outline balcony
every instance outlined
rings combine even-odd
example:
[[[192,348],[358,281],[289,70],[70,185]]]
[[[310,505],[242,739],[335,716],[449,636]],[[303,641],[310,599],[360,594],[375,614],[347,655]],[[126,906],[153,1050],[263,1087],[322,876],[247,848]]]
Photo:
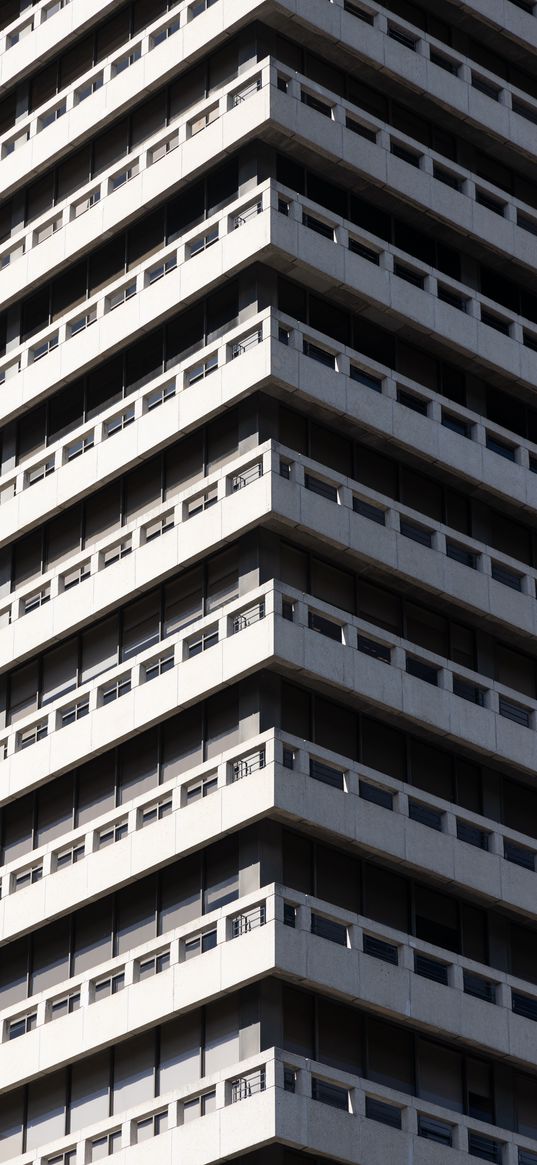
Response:
[[[248,959],[248,975],[279,973],[292,981],[297,978],[312,989],[335,990],[348,1002],[358,1000],[369,1009],[381,1011],[435,1033],[460,1038],[462,1022],[465,1046],[482,1049],[484,1025],[488,1034],[486,1047],[498,1055],[513,1055],[521,1063],[531,1063],[524,1027],[515,1021],[506,1025],[505,1011],[537,1020],[537,987],[373,921],[273,883],[150,940],[133,946],[129,953],[94,965],[91,969],[4,1010],[0,1056],[0,1077],[5,1087],[13,1084],[27,1069],[39,1047],[41,1071],[58,1062],[58,1046],[71,1058],[82,1037],[86,1050],[104,1045],[128,1009],[133,1017],[128,1030],[136,1030],[138,1013],[157,1022],[167,1016],[173,994],[179,989],[184,1006],[192,1007],[206,996],[218,965],[231,985],[240,986]],[[114,1006],[105,1001],[121,995]]]
[[[351,1138],[356,1154],[363,1157],[373,1142],[383,1154],[396,1153],[407,1158],[421,1138],[454,1149],[453,1160],[479,1157],[512,1165],[532,1165],[536,1157],[534,1141],[367,1080],[277,1048],[269,1048],[200,1081],[196,1089],[174,1091],[128,1110],[119,1124],[117,1117],[41,1147],[38,1156],[24,1156],[29,1165],[72,1165],[75,1159],[89,1161],[122,1150],[128,1161],[130,1148],[146,1140],[143,1160],[154,1160],[154,1138],[160,1137],[158,1152],[189,1159],[202,1136],[211,1160],[248,1151],[251,1145],[251,1127],[258,1128],[258,1147],[282,1138],[293,1148],[329,1155],[335,1140]],[[237,1120],[236,1103],[246,1107]],[[431,1147],[423,1146],[430,1160]]]

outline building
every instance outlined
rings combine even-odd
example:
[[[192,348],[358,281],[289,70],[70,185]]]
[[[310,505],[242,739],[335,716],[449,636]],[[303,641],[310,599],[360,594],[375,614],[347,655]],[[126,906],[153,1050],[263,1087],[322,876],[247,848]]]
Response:
[[[0,35],[1,728],[0,1160],[19,1165],[86,1165],[110,1154],[125,1164],[241,1162],[245,1165],[455,1165],[473,1158],[510,1165],[537,1163],[536,731],[537,269],[537,5],[530,0],[97,0],[3,0]]]

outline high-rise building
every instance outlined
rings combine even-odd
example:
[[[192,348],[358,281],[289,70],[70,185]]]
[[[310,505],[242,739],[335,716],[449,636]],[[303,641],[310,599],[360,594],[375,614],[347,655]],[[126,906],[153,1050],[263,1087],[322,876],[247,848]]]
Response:
[[[0,1161],[20,1165],[88,1165],[109,1155],[127,1165],[324,1165],[461,1165],[474,1158],[506,1165],[537,1165],[537,290],[537,3],[519,0],[3,0],[0,16],[0,878]]]

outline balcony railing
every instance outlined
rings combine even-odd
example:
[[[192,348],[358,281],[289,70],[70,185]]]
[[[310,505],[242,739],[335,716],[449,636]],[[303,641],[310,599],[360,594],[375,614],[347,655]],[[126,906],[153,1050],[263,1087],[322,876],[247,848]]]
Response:
[[[126,815],[124,806],[95,821],[89,830],[75,830],[22,860],[8,864],[2,882],[2,898],[23,891],[33,893],[33,885],[75,863],[99,860],[98,852],[111,844],[117,844],[148,825],[168,829],[167,819],[202,797],[190,798],[190,790],[205,783],[211,795],[244,778],[256,778],[280,756],[283,760],[281,778],[292,790],[295,775],[319,779],[312,771],[312,765],[340,776],[339,782],[328,780],[333,796],[355,796],[381,810],[413,818],[419,826],[430,828],[430,824],[410,812],[412,797],[417,792],[399,781],[349,761],[343,761],[326,751],[271,731],[263,735],[260,743],[246,751],[229,750],[219,761],[198,766],[199,776],[193,770],[137,798]],[[384,962],[412,967],[416,972],[446,982],[451,985],[494,1005],[506,1007],[537,1021],[537,987],[462,958],[412,940],[408,956],[400,951],[409,938],[371,921],[306,898],[292,891],[283,891],[282,920],[289,925],[287,916],[292,912],[292,927],[299,926],[339,945],[351,945]],[[467,839],[458,835],[459,824],[487,834],[489,852],[509,860],[509,845],[532,853],[535,862],[537,841],[532,852],[521,844],[524,836],[467,810],[460,818],[456,806],[419,790],[420,803],[438,818],[440,831],[450,837],[452,844],[467,844]],[[239,937],[265,924],[269,917],[264,902],[238,910],[234,902],[227,913],[230,937]],[[413,966],[416,952],[440,966],[439,976],[428,975],[428,966]],[[20,1005],[6,1010],[6,1020],[22,1016]],[[48,1020],[44,1012],[39,1012],[38,1023]],[[125,967],[116,959],[111,970]],[[49,999],[58,993],[58,987],[45,998]]]
[[[393,501],[379,503],[373,491],[357,485],[353,498],[353,506],[356,513],[381,525],[399,526],[401,533],[416,540],[418,533],[423,534],[422,542],[434,551],[443,550],[446,556],[470,568],[490,575],[496,582],[525,594],[536,594],[537,571],[499,553],[491,553],[489,547],[429,521],[427,526],[415,520],[415,515]],[[53,446],[44,462],[42,453],[4,479],[3,496],[6,500],[30,487],[38,477],[57,472],[74,457],[83,456],[128,423],[145,424],[145,415],[169,401],[190,384],[188,378],[190,365],[185,361],[173,376],[162,374],[138,392],[118,414],[116,406],[107,410],[99,424],[89,430],[84,426]],[[458,415],[466,428],[463,436],[484,444],[484,433],[494,435],[497,442],[506,443],[505,430],[492,425],[485,431],[479,419],[468,411],[451,405],[448,411],[435,392],[416,387],[406,379],[367,365],[355,363],[357,358],[350,349],[337,349],[334,358],[339,372],[366,389],[382,393],[394,401],[394,408],[406,408],[405,398],[399,400],[402,385],[412,384],[412,393],[425,402],[427,416],[432,423],[442,425]],[[33,609],[33,598],[52,584],[47,597],[55,597],[59,590],[70,588],[75,565],[63,575],[63,564],[58,564],[54,571],[45,576],[36,591],[36,581],[22,586],[14,597],[0,609],[0,625],[12,623]],[[231,361],[235,335],[241,336],[243,329],[234,328],[210,355],[219,369]],[[302,350],[304,329],[295,323],[286,327],[285,347]],[[269,338],[271,329],[271,312],[264,311],[254,332],[260,343]],[[522,466],[531,464],[532,458],[537,462],[530,441],[516,447],[514,455]],[[327,496],[335,498],[335,486],[323,476],[323,487]],[[292,458],[285,462],[286,476],[290,475]],[[239,488],[245,477],[239,473],[234,489]],[[278,335],[284,325],[276,323]],[[317,481],[318,474],[309,475],[312,481]],[[90,577],[87,569],[83,578]]]
[[[120,165],[116,162],[100,175],[77,189],[75,193],[38,217],[31,224],[16,231],[0,247],[0,272],[4,269],[60,231],[112,195],[124,185],[141,175],[143,171],[162,160],[191,136],[193,126],[199,125],[199,130],[235,109],[235,95],[244,93],[244,101],[270,83],[270,67],[266,60],[221,87],[216,101],[198,103],[178,116],[163,129],[148,136],[141,144],[142,149],[125,156]],[[7,374],[12,375],[20,370],[20,361],[16,359],[6,364]],[[251,212],[252,196],[244,204],[244,213],[246,222]],[[199,225],[197,231],[191,232],[193,240],[199,233]],[[241,217],[243,212],[238,208],[236,216]],[[213,110],[211,117],[207,116],[207,109]],[[73,323],[77,323],[77,317],[73,316]]]
[[[78,455],[82,456],[118,434],[130,424],[146,427],[146,416],[162,405],[166,405],[186,389],[195,388],[188,379],[189,361],[183,361],[172,374],[160,374],[130,398],[129,403],[118,413],[116,404],[105,412],[102,419],[89,431],[82,425],[83,437],[72,434],[57,443],[48,455],[44,473],[42,454],[34,462],[26,463],[4,488],[4,504],[28,488],[40,472],[43,477],[59,472],[72,460],[71,451],[76,444]],[[53,598],[88,578],[102,567],[99,557],[93,550],[88,564],[88,551],[76,557],[84,560],[80,568],[73,557],[57,564],[53,571],[19,587],[8,605],[0,605],[0,627],[13,623],[39,605],[38,593],[42,594],[41,602]],[[211,355],[215,371],[222,370],[232,361],[231,350],[233,338],[242,336],[244,325],[230,330]],[[169,511],[169,501],[162,516],[156,512],[151,521],[143,524],[142,542],[149,541],[156,536],[154,524],[167,518],[162,533],[172,528],[181,517],[176,508],[174,512]],[[259,467],[242,458],[246,468],[235,475],[237,484],[230,479],[230,493],[256,480],[259,475]],[[257,316],[260,322],[257,332],[260,344],[270,339],[270,313],[266,311]],[[129,538],[130,529],[122,528],[122,538]],[[79,579],[76,573],[83,566],[82,574]],[[98,547],[104,554],[104,543]]]
[[[327,965],[329,982],[336,971],[332,960],[366,956],[394,968],[393,972],[384,971],[383,976],[392,975],[394,990],[402,972],[428,979],[447,991],[471,995],[497,1009],[511,1011],[537,1023],[537,987],[528,985],[507,974],[450,952],[370,919],[284,887],[270,885],[247,896],[238,912],[235,902],[133,948],[127,959],[118,957],[93,967],[82,976],[72,978],[28,999],[26,1008],[11,1005],[4,1013],[2,1041],[9,1043],[83,1007],[93,1006],[111,995],[127,990],[137,990],[145,981],[213,951],[222,944],[251,934],[253,943],[259,943],[256,933],[263,926],[284,927],[281,937],[295,953],[306,950],[302,939],[289,936],[288,911],[293,910],[293,931],[313,936],[311,941],[330,942],[344,951],[339,955],[335,951]],[[244,1099],[264,1089],[262,1082],[253,1075],[249,1084],[242,1080],[236,1100]],[[498,1013],[490,1012],[490,1023],[503,1023]],[[419,1014],[420,994],[416,983],[415,1005]],[[270,933],[267,949],[272,949],[273,937]],[[391,1012],[396,1016],[399,1008],[395,1002]],[[370,998],[370,986],[366,991],[366,1000]],[[168,989],[162,980],[162,991]]]
[[[25,1006],[19,1003],[3,1009],[0,1027],[0,1042],[9,1043],[52,1023],[58,1018],[98,1003],[112,995],[137,988],[151,978],[169,971],[177,972],[177,968],[231,941],[250,934],[274,922],[277,906],[276,887],[269,886],[243,897],[241,908],[237,913],[237,901],[207,913],[201,918],[166,931],[157,938],[135,945],[127,958],[117,956],[92,966],[85,974],[66,978],[47,990],[29,996]],[[211,937],[211,942],[197,941],[207,936]]]
[[[427,61],[509,109],[531,122],[537,121],[537,102],[533,95],[511,83],[452,47],[448,46],[409,21],[394,14],[375,0],[328,0],[343,10]],[[537,5],[531,0],[512,0],[516,5],[529,15],[537,15]]]
[[[114,665],[103,679],[103,675],[82,690],[73,689],[68,700],[56,701],[47,706],[46,714],[37,709],[12,724],[8,736],[2,739],[0,746],[8,744],[3,758],[28,747],[64,728],[80,717],[127,695],[136,687],[188,661],[201,650],[205,650],[260,622],[271,610],[267,603],[270,593],[265,587],[259,602],[244,607],[244,599],[235,601],[221,610],[219,623],[215,627],[214,622],[219,613],[214,611],[203,620],[162,641],[160,652],[156,653],[154,646],[139,655],[136,664],[127,671],[122,663]],[[114,544],[110,553],[101,551],[101,569],[105,569],[123,559],[125,543]],[[215,500],[224,501],[229,494],[226,490],[230,478],[223,476],[215,488]],[[183,520],[194,520],[204,508],[198,506],[193,515],[188,512],[188,501],[178,501],[178,510],[183,512]],[[131,553],[130,540],[125,553]],[[257,481],[260,475],[256,474],[251,483]],[[220,500],[216,495],[217,488],[220,493]]]
[[[290,1129],[321,1128],[324,1121],[317,1122],[313,1106],[322,1105],[333,1109],[329,1125],[336,1137],[341,1119],[341,1137],[350,1135],[349,1119],[356,1121],[356,1136],[360,1126],[372,1141],[378,1142],[378,1123],[400,1132],[396,1144],[403,1158],[414,1149],[414,1137],[423,1138],[468,1155],[470,1161],[477,1157],[510,1165],[534,1165],[537,1157],[534,1140],[461,1114],[456,1111],[303,1057],[279,1048],[271,1048],[200,1080],[195,1091],[179,1089],[132,1108],[122,1115],[119,1128],[117,1115],[88,1130],[83,1130],[40,1147],[37,1156],[24,1155],[26,1165],[74,1165],[75,1160],[91,1161],[96,1155],[107,1155],[165,1133],[172,1138],[172,1152],[180,1157],[183,1148],[182,1133],[184,1124],[212,1112],[220,1112],[219,1128],[227,1135],[225,1110],[237,1103],[245,1103],[244,1122],[254,1121],[261,1128],[274,1127],[279,1100],[286,1093],[286,1112]],[[291,1144],[302,1150],[303,1142],[298,1131]],[[326,1148],[326,1139],[319,1141],[315,1130],[313,1146]],[[237,1129],[234,1118],[230,1131]]]
[[[533,873],[537,868],[537,840],[479,814],[464,810],[455,804],[372,769],[366,769],[316,746],[306,746],[297,739],[287,738],[283,745],[283,765],[285,769],[304,774],[345,795],[358,796],[361,800],[386,811],[405,816],[417,824],[445,835],[485,853],[518,865]],[[475,862],[480,860],[476,854]]]
[[[446,185],[464,197],[483,206],[497,215],[516,222],[520,229],[534,235],[537,233],[537,208],[512,195],[485,179],[477,179],[473,171],[462,166],[399,130],[395,130],[364,108],[339,96],[330,90],[297,73],[292,74],[287,67],[276,65],[278,72],[278,87],[280,92],[299,99],[303,90],[305,103],[331,120],[345,126],[348,130],[426,174],[441,186]],[[532,107],[537,107],[537,102],[523,95],[515,111],[533,122]],[[385,18],[380,15],[380,20],[386,32]],[[343,0],[334,0],[342,8]],[[444,48],[443,55],[448,56]]]
[[[0,361],[0,385],[38,361],[43,360],[65,343],[76,343],[81,334],[112,311],[118,311],[131,300],[140,294],[146,296],[155,282],[163,276],[171,275],[189,262],[196,262],[205,249],[199,245],[199,226],[184,233],[173,249],[163,243],[157,263],[154,254],[125,280],[124,274],[102,289],[99,295],[87,301],[84,315],[80,316],[80,304],[51,331],[47,327]],[[213,245],[237,230],[236,213],[247,201],[243,198],[235,200],[208,220]],[[241,355],[258,342],[258,334],[250,329],[235,341],[234,355]],[[256,208],[256,216],[268,210],[270,203],[270,181],[260,185]],[[190,384],[201,377],[194,377],[192,368]],[[134,176],[130,167],[126,181]]]
[[[320,233],[328,244],[346,249],[362,260],[392,273],[395,278],[411,284],[425,295],[431,295],[533,350],[537,347],[537,323],[527,320],[455,279],[442,273],[394,246],[334,214],[323,209],[323,223],[309,212],[317,204],[286,189],[285,218],[291,217],[305,229]],[[335,367],[334,353],[326,348],[313,345],[306,339],[309,354],[328,367]],[[415,411],[419,411],[419,398],[414,398]]]
[[[479,674],[400,641],[367,622],[346,617],[343,621],[340,612],[324,604],[311,605],[301,618],[314,633],[323,635],[347,649],[352,648],[385,665],[398,667],[419,681],[451,691],[458,696],[532,731],[537,727],[537,702],[497,683],[492,684]],[[300,463],[293,462],[291,452],[268,442],[255,456],[243,457],[239,474],[230,465],[201,496],[198,487],[181,496],[175,505],[173,521],[175,526],[186,520],[196,520],[207,507],[203,500],[210,493],[210,505],[234,495],[237,476],[252,486],[259,480],[263,460],[266,459],[265,473],[278,467],[282,452],[290,466],[290,476],[284,479],[277,473],[278,480],[289,489],[308,492],[312,478],[309,460],[302,458]],[[72,705],[72,699],[64,707],[51,709],[45,718],[37,710],[27,716],[6,736],[8,755],[35,742],[63,725],[62,714]],[[323,491],[322,506],[338,505],[354,512],[354,495],[345,478],[335,475],[333,485]],[[118,673],[90,689],[90,709],[107,700],[109,685],[121,679],[121,695],[143,680],[118,669]],[[119,544],[116,535],[108,550],[101,549],[98,556],[103,570],[132,551],[132,537],[125,532]],[[237,611],[219,634],[220,640],[236,633],[240,625],[247,627],[261,618],[259,607],[256,615],[251,604]],[[284,595],[285,618],[295,620],[293,611],[302,596],[295,592]],[[189,649],[193,634],[191,629],[189,635],[176,644],[180,650],[175,664],[193,654]],[[404,517],[404,507],[391,505],[402,535],[408,537]],[[430,540],[423,547],[426,553],[440,549],[439,535],[431,530]],[[166,530],[173,529],[168,505],[166,515]],[[368,520],[358,511],[355,520]],[[146,674],[143,667],[138,669],[139,677]],[[204,635],[207,629],[204,623],[199,629]],[[392,529],[397,529],[397,522],[391,522]],[[171,643],[165,654],[170,655]]]

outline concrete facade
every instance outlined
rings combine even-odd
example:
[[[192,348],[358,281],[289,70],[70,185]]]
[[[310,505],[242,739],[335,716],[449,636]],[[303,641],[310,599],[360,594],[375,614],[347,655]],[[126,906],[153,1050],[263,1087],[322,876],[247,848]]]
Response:
[[[127,0],[4,0],[0,27],[0,1161],[20,1165],[87,1165],[109,1155],[122,1163],[242,1161],[242,1165],[459,1165],[475,1157],[505,1165],[537,1165],[537,652],[537,306],[536,67],[537,5],[529,0]]]

